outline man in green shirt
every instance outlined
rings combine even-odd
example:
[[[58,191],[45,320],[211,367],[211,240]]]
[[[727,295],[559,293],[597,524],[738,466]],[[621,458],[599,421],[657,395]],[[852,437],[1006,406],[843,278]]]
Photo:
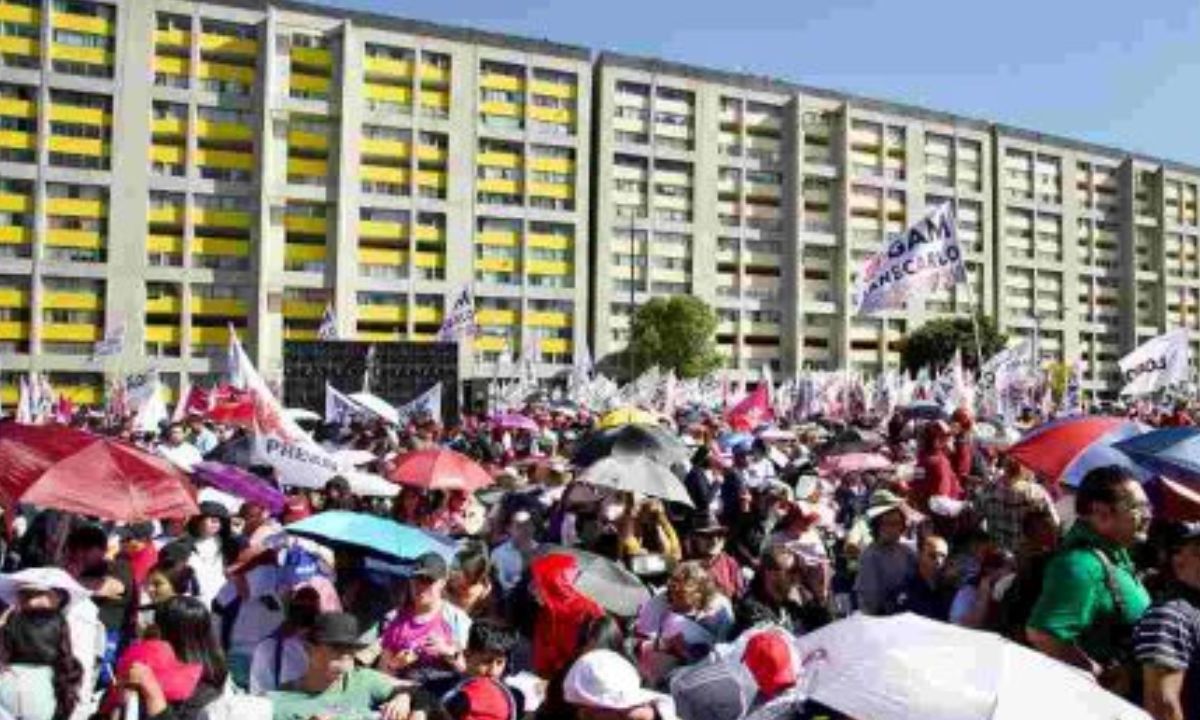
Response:
[[[1128,690],[1127,676],[1118,670],[1131,659],[1132,627],[1149,608],[1150,596],[1137,578],[1128,550],[1145,539],[1151,516],[1150,503],[1137,480],[1118,465],[1094,469],[1083,478],[1076,495],[1077,519],[1055,557],[1047,564],[1042,591],[1026,626],[1027,636],[1032,646],[1050,656],[1083,669],[1114,691]]]
[[[274,720],[365,720],[377,718],[381,720],[417,720],[425,717],[413,695],[414,687],[373,670],[355,667],[354,654],[365,647],[359,641],[358,623],[353,615],[346,613],[330,613],[319,617],[310,640],[309,667],[303,676],[280,691],[268,694],[274,706]]]

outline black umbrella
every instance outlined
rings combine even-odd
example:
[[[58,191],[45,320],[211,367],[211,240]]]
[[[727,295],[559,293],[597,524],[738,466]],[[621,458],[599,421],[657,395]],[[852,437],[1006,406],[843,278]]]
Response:
[[[677,436],[656,425],[631,424],[615,428],[596,431],[587,437],[574,454],[573,463],[578,467],[587,467],[606,457],[613,456],[645,456],[664,466],[689,465],[691,453]]]
[[[922,401],[898,408],[896,411],[908,420],[945,420],[949,418],[949,415],[941,405],[937,403],[929,401]]]
[[[635,617],[640,608],[652,595],[639,578],[621,565],[605,557],[574,548],[558,546],[546,546],[538,555],[561,554],[570,555],[576,559],[579,574],[574,583],[575,589],[587,596],[607,611],[621,617]]]

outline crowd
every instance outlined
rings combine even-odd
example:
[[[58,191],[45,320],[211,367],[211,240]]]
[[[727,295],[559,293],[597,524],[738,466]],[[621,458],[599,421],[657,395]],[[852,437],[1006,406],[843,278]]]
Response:
[[[401,486],[393,498],[358,497],[339,476],[320,489],[295,490],[275,467],[247,468],[286,497],[281,509],[219,493],[201,492],[198,515],[121,524],[31,505],[6,508],[7,542],[0,585],[0,716],[20,720],[79,720],[93,716],[185,720],[197,718],[504,720],[523,718],[598,720],[715,720],[846,717],[807,694],[814,659],[799,656],[792,641],[851,615],[889,616],[904,613],[1003,636],[1071,666],[1161,720],[1200,716],[1200,526],[1156,520],[1142,483],[1122,465],[1094,467],[1074,489],[1033,474],[992,437],[980,437],[972,413],[801,422],[735,430],[721,414],[690,410],[647,425],[601,430],[596,416],[567,405],[536,404],[525,409],[531,428],[510,430],[477,416],[448,429],[429,419],[400,428],[371,420],[312,429],[323,447],[369,452],[365,469],[380,471],[416,449],[447,448],[472,458],[493,475],[494,483],[474,491]],[[672,469],[686,497],[674,499],[579,482],[585,445],[623,433],[649,437],[630,451],[617,436],[609,452],[641,452]],[[448,550],[396,548],[395,559],[290,533],[285,528],[333,511],[385,517],[444,541]],[[221,451],[249,431],[193,416],[147,435],[80,413],[73,424],[123,438],[186,468]],[[1182,405],[1162,422],[1185,425],[1191,416]]]

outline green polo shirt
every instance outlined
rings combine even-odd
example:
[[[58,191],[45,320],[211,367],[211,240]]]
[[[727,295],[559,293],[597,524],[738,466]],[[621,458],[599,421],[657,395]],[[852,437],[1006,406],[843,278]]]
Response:
[[[1095,660],[1104,663],[1117,657],[1119,639],[1122,633],[1131,633],[1132,627],[1148,609],[1150,602],[1149,594],[1136,576],[1133,563],[1127,551],[1098,536],[1085,522],[1078,521],[1064,539],[1063,546],[1047,565],[1041,594],[1032,611],[1028,625],[1063,642],[1076,643]],[[1113,563],[1117,587],[1123,599],[1124,617],[1118,617],[1117,607],[1106,579],[1106,569],[1095,553],[1097,549]]]
[[[398,683],[395,679],[371,669],[357,668],[345,674],[324,692],[312,694],[297,690],[282,690],[267,694],[273,704],[274,720],[309,720],[315,717],[326,716],[344,720],[370,720],[376,717],[375,710],[390,699],[397,693]]]

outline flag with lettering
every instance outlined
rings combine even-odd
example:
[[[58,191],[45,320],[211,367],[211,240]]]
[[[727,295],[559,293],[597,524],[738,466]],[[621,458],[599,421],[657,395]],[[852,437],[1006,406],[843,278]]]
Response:
[[[1160,335],[1144,343],[1119,361],[1120,370],[1125,384],[1121,391],[1124,396],[1143,396],[1187,381],[1190,365],[1190,346],[1187,329],[1181,328]]]
[[[126,327],[124,323],[120,323],[107,330],[104,338],[96,342],[93,347],[92,360],[118,355],[123,351],[126,331]]]
[[[470,337],[475,335],[478,330],[474,305],[469,285],[463,285],[461,289],[455,293],[453,302],[447,312],[438,333],[438,340],[442,342],[452,342],[464,336]]]
[[[856,312],[862,316],[893,309],[902,309],[912,302],[919,302],[936,290],[952,287],[967,280],[962,249],[959,243],[953,209],[948,202],[928,211],[925,216],[902,233],[889,238],[881,250],[866,260],[857,275],[853,296]]]
[[[317,332],[318,338],[323,341],[332,341],[338,339],[337,319],[332,303],[327,303],[323,313],[321,323]]]

